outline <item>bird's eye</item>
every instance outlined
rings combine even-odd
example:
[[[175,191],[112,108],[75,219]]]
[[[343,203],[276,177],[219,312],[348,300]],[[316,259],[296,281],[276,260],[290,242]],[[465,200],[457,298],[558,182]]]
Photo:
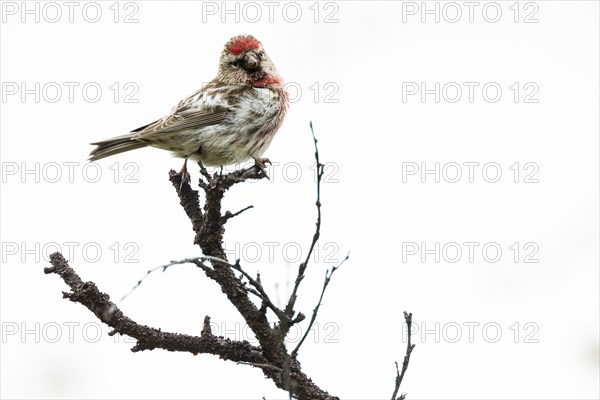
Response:
[[[264,55],[264,51],[261,51],[257,53],[260,58],[261,56],[261,59]]]
[[[239,66],[238,65],[238,62],[236,61],[231,61],[229,64],[235,67]]]

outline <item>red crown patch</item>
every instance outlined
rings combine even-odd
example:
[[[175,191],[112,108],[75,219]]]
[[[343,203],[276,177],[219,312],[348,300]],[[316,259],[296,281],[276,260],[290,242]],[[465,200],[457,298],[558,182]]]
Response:
[[[252,36],[248,35],[249,36],[239,36],[232,39],[228,47],[229,52],[235,55],[237,55],[243,52],[251,49],[258,50],[260,46],[260,42]]]

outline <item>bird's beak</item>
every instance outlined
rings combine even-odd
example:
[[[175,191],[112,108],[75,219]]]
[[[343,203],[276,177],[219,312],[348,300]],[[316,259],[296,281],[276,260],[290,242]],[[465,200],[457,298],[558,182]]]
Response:
[[[244,69],[249,70],[253,70],[259,67],[259,61],[257,57],[254,53],[247,53],[244,57],[242,61],[242,65]]]

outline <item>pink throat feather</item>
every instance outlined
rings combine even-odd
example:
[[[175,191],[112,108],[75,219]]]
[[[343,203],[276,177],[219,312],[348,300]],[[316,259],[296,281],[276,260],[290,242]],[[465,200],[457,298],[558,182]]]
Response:
[[[282,85],[281,81],[278,77],[271,75],[265,75],[265,76],[258,80],[249,82],[251,83],[249,84],[254,87],[259,87],[276,86],[280,86]]]

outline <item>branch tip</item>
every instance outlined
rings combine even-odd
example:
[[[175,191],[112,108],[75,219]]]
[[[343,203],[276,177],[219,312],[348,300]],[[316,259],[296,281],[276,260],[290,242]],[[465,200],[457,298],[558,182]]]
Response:
[[[414,344],[411,344],[411,339],[412,333],[411,329],[412,321],[412,314],[405,311],[403,312],[407,328],[407,347],[403,362],[401,371],[398,370],[398,363],[395,361],[397,374],[396,373],[395,386],[394,391],[392,396],[392,400],[405,400],[406,396],[406,393],[401,394],[399,397],[396,397],[405,374],[408,368],[409,363],[411,354],[415,346]]]

